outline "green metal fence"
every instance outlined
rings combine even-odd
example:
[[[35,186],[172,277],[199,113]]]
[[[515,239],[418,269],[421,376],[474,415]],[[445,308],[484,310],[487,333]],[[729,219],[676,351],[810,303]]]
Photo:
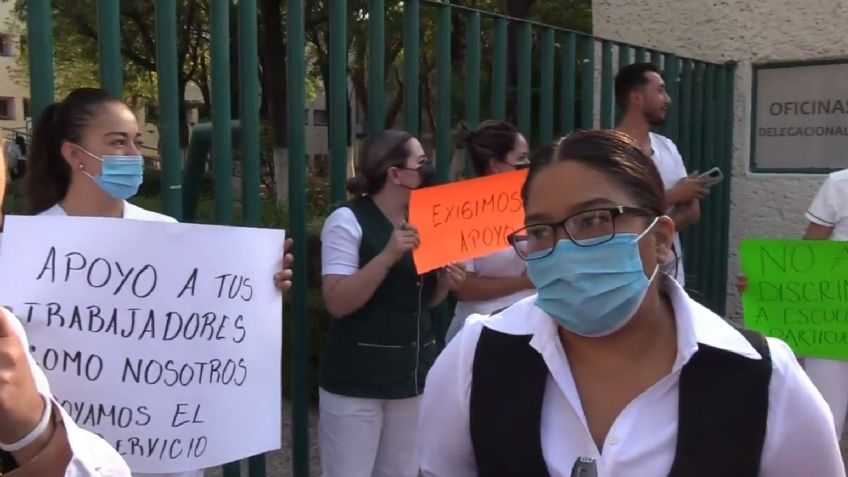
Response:
[[[513,120],[535,147],[578,128],[611,127],[620,115],[613,103],[613,78],[617,69],[634,61],[652,61],[663,69],[673,103],[661,132],[676,141],[689,170],[704,170],[717,165],[730,174],[734,66],[712,64],[537,23],[432,0],[389,1],[403,8],[403,124],[396,125],[420,135],[423,84],[421,55],[425,33],[435,35],[435,132],[435,155],[439,179],[447,181],[453,152],[452,129],[461,121],[472,127],[487,117]],[[303,115],[306,105],[305,0],[286,0],[287,85],[290,236],[297,238],[294,252],[298,265],[307,263],[306,148]],[[159,125],[163,170],[162,193],[166,211],[175,218],[182,218],[182,158],[179,147],[176,1],[155,0],[156,44],[159,96]],[[246,224],[259,225],[260,210],[259,89],[257,46],[257,0],[239,0],[237,13],[240,103],[240,154],[242,162],[242,215]],[[232,188],[233,153],[230,93],[230,0],[211,0],[212,107],[215,213],[218,223],[233,224],[236,205]],[[697,298],[717,312],[724,313],[727,264],[730,180],[715,187],[710,197],[702,203],[702,220],[684,234],[688,287]],[[331,155],[331,195],[334,201],[344,200],[349,125],[347,87],[349,6],[346,0],[329,0],[329,140]],[[305,266],[296,267],[291,306],[285,317],[293,322],[291,354],[294,365],[289,384],[292,390],[293,472],[297,477],[309,476],[308,403],[308,322],[306,300],[308,284]],[[54,99],[51,0],[26,0],[32,109],[35,116]],[[367,130],[374,133],[386,127],[386,0],[368,0],[367,13],[369,33]],[[101,84],[116,95],[122,92],[122,61],[120,47],[120,0],[97,0]],[[249,476],[266,476],[264,456],[249,459]],[[434,32],[423,32],[422,16],[433,14],[436,20]],[[462,52],[465,70],[457,72],[451,53]],[[240,476],[238,463],[223,468],[226,476]],[[464,95],[461,109],[453,103],[454,90]],[[452,34],[460,25],[466,32],[458,41]],[[517,58],[511,72],[509,58]]]

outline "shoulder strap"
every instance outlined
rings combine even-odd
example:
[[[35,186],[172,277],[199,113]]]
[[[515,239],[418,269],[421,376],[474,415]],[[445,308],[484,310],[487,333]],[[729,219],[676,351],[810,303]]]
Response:
[[[549,477],[541,446],[541,412],[548,371],[540,354],[529,345],[531,335],[509,335],[484,327],[477,345],[474,359],[470,399],[470,433],[475,455],[479,477]]]
[[[702,344],[681,372],[677,446],[670,477],[758,477],[768,415],[769,386],[772,370],[771,356],[766,339],[760,333],[738,329],[763,358],[756,360]]]

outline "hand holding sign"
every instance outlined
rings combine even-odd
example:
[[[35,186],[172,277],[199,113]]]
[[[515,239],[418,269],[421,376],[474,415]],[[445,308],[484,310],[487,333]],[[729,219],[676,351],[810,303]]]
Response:
[[[399,261],[405,254],[410,252],[419,246],[421,242],[417,228],[410,223],[405,223],[400,227],[395,229],[382,252],[387,258],[392,265]]]
[[[25,349],[10,320],[15,319],[3,311],[0,315],[0,443],[11,444],[17,442],[34,429],[40,420],[44,410],[44,402],[37,390]]]
[[[292,285],[293,272],[291,268],[294,262],[294,256],[289,252],[294,241],[290,238],[285,240],[284,246],[283,265],[283,270],[274,276],[275,286],[283,292],[288,291]]]
[[[457,291],[465,281],[466,275],[465,267],[461,264],[456,264],[450,263],[439,272],[439,285],[450,291]]]
[[[520,191],[527,174],[526,169],[448,184],[440,186],[413,190],[410,201],[410,221],[416,224],[420,231],[421,246],[415,250],[414,255],[417,271],[422,274],[445,265],[482,256],[508,248],[507,236],[522,226],[524,218],[523,204]]]

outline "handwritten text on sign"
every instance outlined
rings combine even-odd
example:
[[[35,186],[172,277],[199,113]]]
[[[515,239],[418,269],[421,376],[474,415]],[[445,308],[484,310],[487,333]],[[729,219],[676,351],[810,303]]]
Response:
[[[748,240],[741,243],[743,273],[748,278],[749,286],[744,296],[744,314],[746,326],[787,342],[797,354],[802,356],[848,360],[848,243],[840,242],[785,240]]]
[[[528,171],[524,170],[474,179],[413,191],[410,202],[409,222],[418,228],[422,245],[413,253],[418,273],[424,273],[452,262],[458,262],[486,255],[509,247],[506,237],[522,226],[524,218],[523,205],[520,192]]]
[[[134,472],[177,472],[215,466],[280,447],[282,298],[273,285],[273,274],[281,268],[283,231],[117,219],[8,216],[5,223],[0,258],[0,303],[10,306],[26,328],[34,358],[45,371],[58,402],[79,425],[101,435],[122,454]]]

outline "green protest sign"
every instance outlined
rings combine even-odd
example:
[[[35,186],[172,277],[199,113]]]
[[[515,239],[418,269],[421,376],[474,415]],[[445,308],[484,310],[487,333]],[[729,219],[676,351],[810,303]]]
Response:
[[[848,360],[848,242],[787,240],[746,240],[741,243],[741,257],[743,272],[750,284],[743,298],[746,327],[783,340],[800,356]]]

